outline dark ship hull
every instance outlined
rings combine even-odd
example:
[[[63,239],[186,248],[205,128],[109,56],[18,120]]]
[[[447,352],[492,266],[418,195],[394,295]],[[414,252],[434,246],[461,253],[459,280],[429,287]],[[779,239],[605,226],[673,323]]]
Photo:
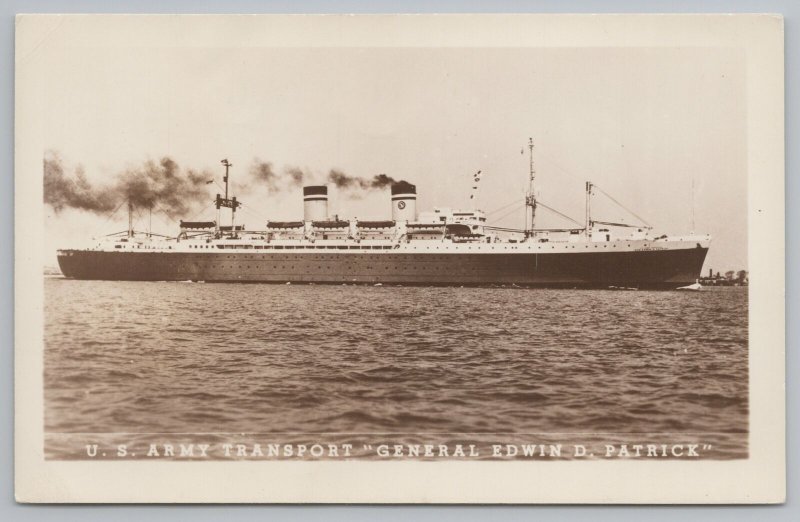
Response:
[[[698,245],[693,248],[614,252],[487,254],[454,253],[430,254],[393,252],[377,253],[348,252],[338,253],[274,253],[115,252],[84,250],[61,250],[57,260],[63,273],[67,278],[126,281],[188,281],[259,283],[295,283],[433,285],[520,285],[525,286],[606,288],[610,287],[671,288],[698,280],[708,248]]]

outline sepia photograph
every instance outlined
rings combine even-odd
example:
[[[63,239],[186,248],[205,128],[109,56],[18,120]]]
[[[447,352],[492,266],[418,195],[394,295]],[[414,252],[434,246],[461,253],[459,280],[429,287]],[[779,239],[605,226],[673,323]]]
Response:
[[[253,466],[272,474],[276,466],[424,463],[429,467],[491,462],[526,467],[539,476],[560,465],[626,465],[629,480],[653,466],[685,466],[676,475],[691,474],[692,466],[755,465],[752,358],[768,353],[753,339],[752,318],[769,310],[752,299],[771,283],[755,275],[767,265],[782,279],[783,259],[754,259],[752,246],[768,239],[753,228],[754,175],[782,183],[782,156],[754,165],[754,53],[736,36],[737,21],[695,20],[659,44],[529,41],[513,35],[550,27],[551,17],[337,16],[25,16],[17,19],[17,68],[30,67],[27,121],[35,123],[16,174],[30,190],[17,194],[17,244],[22,218],[38,231],[27,271],[41,275],[23,283],[40,288],[38,381],[40,462],[85,466],[208,465]],[[670,34],[672,19],[560,17],[574,37],[584,25],[619,35]],[[781,20],[752,17],[768,40],[778,64],[782,58]],[[463,40],[471,28],[492,28],[492,39]],[[722,42],[685,43],[710,29]],[[782,338],[769,345],[782,354]]]

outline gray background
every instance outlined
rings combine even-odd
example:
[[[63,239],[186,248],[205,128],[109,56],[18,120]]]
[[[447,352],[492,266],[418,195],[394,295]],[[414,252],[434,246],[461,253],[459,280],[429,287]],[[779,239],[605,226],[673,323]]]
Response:
[[[786,35],[786,205],[787,361],[787,374],[794,377],[800,370],[796,353],[798,326],[791,319],[797,316],[798,264],[798,209],[791,204],[800,199],[795,163],[797,155],[797,101],[798,59],[796,31],[800,23],[800,4],[791,0],[746,1],[690,0],[569,0],[494,1],[484,0],[398,1],[347,1],[167,0],[123,0],[111,2],[100,0],[5,0],[0,7],[1,76],[0,99],[2,186],[0,193],[0,244],[8,246],[0,251],[0,288],[1,292],[0,336],[3,348],[0,358],[2,415],[0,424],[0,519],[9,520],[132,520],[146,517],[152,521],[185,517],[200,521],[224,517],[237,520],[273,518],[305,520],[371,520],[377,517],[388,519],[465,520],[492,518],[515,520],[524,518],[586,520],[660,520],[683,518],[702,520],[758,518],[772,520],[800,520],[800,509],[797,505],[797,453],[791,444],[797,437],[797,383],[790,378],[787,384],[788,502],[782,506],[724,507],[670,507],[523,506],[495,507],[432,506],[106,506],[33,506],[15,504],[13,493],[13,268],[14,213],[13,200],[13,78],[14,14],[24,12],[54,12],[176,13],[187,12],[226,13],[313,13],[343,12],[364,13],[420,12],[608,12],[771,12],[784,14]]]

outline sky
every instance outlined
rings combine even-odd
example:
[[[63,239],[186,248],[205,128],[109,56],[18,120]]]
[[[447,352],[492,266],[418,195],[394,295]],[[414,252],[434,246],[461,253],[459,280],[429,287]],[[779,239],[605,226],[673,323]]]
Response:
[[[86,45],[66,28],[44,45],[53,45],[44,92],[46,125],[43,154],[57,154],[67,174],[80,167],[90,182],[101,187],[125,171],[168,156],[182,168],[208,172],[216,182],[209,185],[208,206],[201,205],[182,219],[215,219],[211,199],[222,181],[221,158],[230,159],[233,192],[246,204],[237,221],[259,229],[267,219],[288,220],[302,217],[301,188],[280,185],[276,191],[254,183],[247,173],[255,161],[270,162],[277,173],[296,166],[321,182],[332,168],[365,179],[381,173],[416,184],[420,212],[436,206],[469,208],[473,173],[482,170],[478,205],[496,226],[523,227],[523,204],[528,175],[528,137],[533,137],[537,195],[541,201],[582,222],[584,214],[584,181],[591,180],[653,226],[656,234],[710,233],[713,239],[704,270],[747,269],[747,209],[745,59],[740,49],[711,47],[607,48],[565,48],[285,47],[144,45],[134,37],[124,46]],[[55,249],[85,242],[86,238],[126,229],[125,209],[111,215],[45,207],[47,264],[55,264]],[[390,217],[389,190],[331,191],[331,213],[346,218],[385,219]],[[633,216],[599,195],[592,204],[595,219],[635,223]],[[155,212],[152,219],[152,231],[176,235],[178,218]],[[538,211],[537,227],[567,227],[573,224],[545,210]],[[140,210],[136,228],[147,230],[147,214]]]

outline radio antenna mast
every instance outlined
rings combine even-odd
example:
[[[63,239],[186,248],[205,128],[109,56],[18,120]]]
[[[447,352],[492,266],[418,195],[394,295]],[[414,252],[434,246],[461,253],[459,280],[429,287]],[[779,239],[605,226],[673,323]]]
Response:
[[[585,189],[586,193],[585,200],[585,234],[587,237],[591,237],[591,232],[593,224],[591,214],[591,205],[592,189],[593,185],[591,181],[585,181]]]
[[[217,222],[216,235],[220,237],[220,228],[219,224],[220,220],[220,207],[231,208],[231,233],[232,237],[237,237],[235,225],[235,214],[236,210],[241,204],[235,197],[229,198],[229,168],[234,165],[224,158],[221,163],[225,168],[224,183],[225,181],[225,196],[223,199],[218,193],[216,196]]]
[[[130,238],[134,237],[133,220],[133,205],[129,196],[127,204],[128,210],[128,231],[127,236]]]
[[[529,138],[529,187],[526,196],[526,206],[530,208],[530,226],[526,231],[525,236],[530,237],[534,236],[536,205],[536,200],[534,190],[535,173],[533,155],[534,144],[532,138]]]

